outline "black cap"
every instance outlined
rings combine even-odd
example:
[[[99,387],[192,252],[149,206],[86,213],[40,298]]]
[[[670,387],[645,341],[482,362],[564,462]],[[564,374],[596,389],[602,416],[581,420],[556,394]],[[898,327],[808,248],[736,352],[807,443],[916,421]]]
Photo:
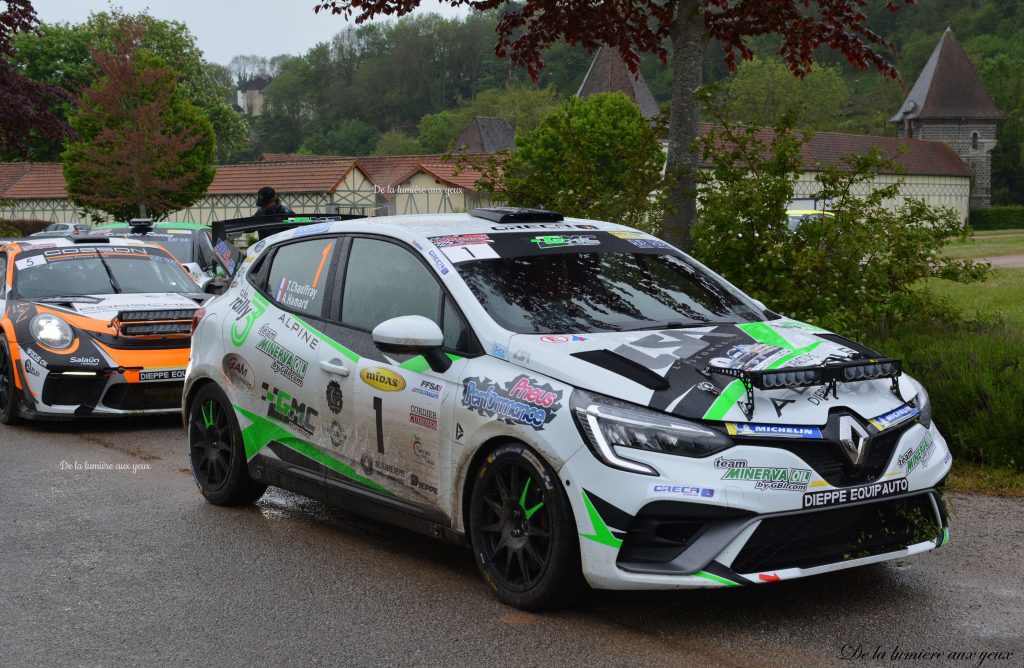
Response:
[[[276,198],[276,191],[271,187],[267,186],[262,188],[258,191],[256,203],[257,207],[265,207],[272,199]]]

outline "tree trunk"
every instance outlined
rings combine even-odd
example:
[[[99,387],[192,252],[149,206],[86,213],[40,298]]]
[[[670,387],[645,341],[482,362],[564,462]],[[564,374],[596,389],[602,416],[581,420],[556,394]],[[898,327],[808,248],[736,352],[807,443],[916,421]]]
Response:
[[[666,172],[667,203],[669,207],[664,220],[664,239],[688,253],[691,249],[690,229],[696,219],[696,181],[697,155],[690,150],[698,135],[699,109],[694,92],[703,82],[703,57],[707,41],[702,14],[699,10],[701,0],[678,0],[676,17],[670,34],[673,50],[672,59],[673,81]]]

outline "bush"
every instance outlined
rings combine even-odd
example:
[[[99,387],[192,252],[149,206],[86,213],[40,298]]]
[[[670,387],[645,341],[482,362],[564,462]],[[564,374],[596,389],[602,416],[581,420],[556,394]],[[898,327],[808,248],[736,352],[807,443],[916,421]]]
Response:
[[[0,236],[26,236],[39,231],[51,224],[52,221],[48,221],[25,219],[14,219],[12,220],[0,220]]]
[[[1024,229],[1024,205],[1007,205],[1005,206],[994,206],[982,209],[971,209],[969,215],[969,225],[976,230]]]
[[[934,418],[954,456],[989,465],[1006,467],[1019,472],[1024,471],[1024,340],[1019,328],[997,322],[951,322],[946,318],[937,317],[897,326],[891,332],[868,335],[864,342],[881,353],[902,359],[906,370],[927,388],[932,401]]]

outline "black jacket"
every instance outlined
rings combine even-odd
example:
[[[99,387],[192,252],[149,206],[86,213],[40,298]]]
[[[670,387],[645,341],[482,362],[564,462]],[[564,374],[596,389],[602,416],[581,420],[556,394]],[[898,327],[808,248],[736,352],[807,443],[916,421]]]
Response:
[[[288,215],[294,215],[294,211],[279,202],[275,206],[267,208],[268,207],[258,208],[254,216],[287,214]]]

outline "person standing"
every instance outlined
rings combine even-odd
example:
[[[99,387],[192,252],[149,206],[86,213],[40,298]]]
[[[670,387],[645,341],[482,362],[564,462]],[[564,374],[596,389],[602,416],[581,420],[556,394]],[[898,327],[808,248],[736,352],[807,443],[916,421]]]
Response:
[[[270,215],[279,215],[281,214],[294,215],[294,211],[288,207],[281,203],[274,188],[266,186],[260,189],[257,194],[256,205],[258,207],[255,216]]]

